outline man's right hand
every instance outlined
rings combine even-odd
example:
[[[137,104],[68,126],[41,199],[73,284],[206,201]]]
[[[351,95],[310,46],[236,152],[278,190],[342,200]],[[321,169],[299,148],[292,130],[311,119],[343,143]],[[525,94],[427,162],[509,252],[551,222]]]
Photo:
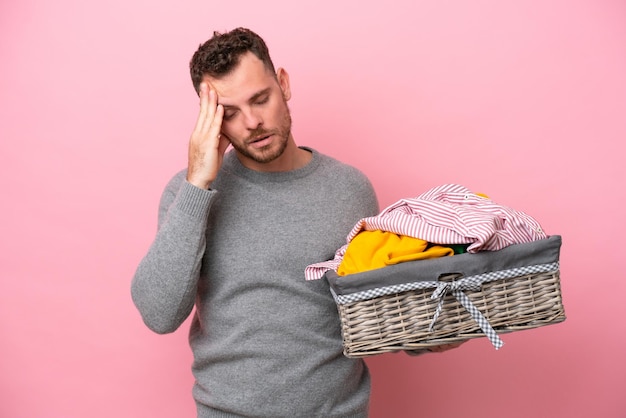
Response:
[[[228,140],[220,134],[224,111],[223,106],[217,104],[217,93],[208,84],[203,82],[200,87],[200,110],[196,125],[189,142],[187,181],[200,188],[208,189],[216,177],[221,166],[224,154],[229,144]]]

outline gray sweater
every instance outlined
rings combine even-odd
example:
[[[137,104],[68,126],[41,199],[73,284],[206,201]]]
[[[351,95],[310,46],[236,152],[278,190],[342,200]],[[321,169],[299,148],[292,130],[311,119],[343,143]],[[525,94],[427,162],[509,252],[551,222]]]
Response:
[[[161,198],[158,230],[154,241],[138,268],[132,283],[132,297],[147,326],[159,334],[176,331],[196,306],[188,340],[194,355],[193,372],[196,380],[193,390],[199,417],[367,417],[370,386],[369,375],[364,361],[343,357],[339,317],[326,281],[304,281],[304,270],[307,265],[332,258],[336,250],[345,243],[348,232],[360,218],[378,213],[378,204],[371,184],[360,171],[310,149],[314,157],[307,166],[290,172],[264,173],[250,170],[241,165],[234,152],[226,153],[219,175],[209,190],[199,189],[186,182],[184,171],[177,174],[168,184]]]

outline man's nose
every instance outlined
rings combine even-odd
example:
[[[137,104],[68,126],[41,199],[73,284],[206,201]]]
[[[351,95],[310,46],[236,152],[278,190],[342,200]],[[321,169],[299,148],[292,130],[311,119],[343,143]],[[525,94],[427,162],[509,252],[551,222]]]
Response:
[[[244,113],[244,122],[247,129],[252,130],[256,129],[263,124],[263,121],[259,113],[251,109],[249,111],[245,112]]]

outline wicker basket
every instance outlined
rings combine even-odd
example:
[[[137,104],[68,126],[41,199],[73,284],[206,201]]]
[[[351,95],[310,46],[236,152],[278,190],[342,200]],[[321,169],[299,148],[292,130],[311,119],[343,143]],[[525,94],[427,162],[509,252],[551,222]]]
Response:
[[[531,269],[540,271],[497,279],[502,271],[490,272],[486,263],[486,274],[472,276],[481,277],[477,286],[455,288],[453,284],[471,280],[459,273],[441,274],[436,281],[424,280],[412,283],[417,289],[397,291],[398,287],[408,287],[403,283],[371,290],[364,293],[382,293],[381,296],[363,299],[364,292],[342,292],[337,280],[359,280],[345,276],[341,279],[330,271],[326,274],[338,307],[343,337],[344,354],[349,357],[362,357],[404,350],[410,353],[418,353],[434,346],[459,342],[487,335],[498,349],[499,334],[539,327],[564,321],[565,317],[562,301],[558,263],[558,250],[560,246],[560,236],[557,243],[552,242],[552,254],[557,244],[556,258],[549,256],[551,263],[541,263],[540,268]],[[518,267],[506,270],[509,276],[529,269]],[[425,261],[410,262],[417,269]],[[355,301],[349,301],[352,295],[362,295]],[[441,296],[432,298],[439,287]],[[496,260],[498,251],[489,256]],[[514,255],[514,248],[506,251]],[[482,316],[482,325],[478,317]]]

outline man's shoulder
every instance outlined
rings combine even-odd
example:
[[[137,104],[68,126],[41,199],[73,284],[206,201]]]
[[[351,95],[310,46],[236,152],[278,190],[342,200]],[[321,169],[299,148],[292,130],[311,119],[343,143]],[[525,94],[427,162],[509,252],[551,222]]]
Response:
[[[326,170],[334,170],[343,174],[350,176],[354,178],[363,179],[363,178],[367,179],[367,177],[362,170],[355,166],[348,163],[342,161],[336,158],[326,154],[317,151],[313,151],[318,154],[322,164]]]
[[[320,161],[320,162],[328,167],[332,167],[338,170],[342,170],[354,172],[363,173],[358,168],[337,158],[316,150],[317,149],[311,148],[305,148],[316,154]]]
[[[321,170],[326,177],[327,181],[325,188],[329,192],[332,190],[343,198],[338,200],[345,202],[355,202],[358,207],[357,211],[362,213],[361,217],[367,216],[371,216],[378,212],[378,203],[375,191],[373,185],[367,175],[357,167],[333,157],[324,154],[320,154],[321,163],[320,164]]]

